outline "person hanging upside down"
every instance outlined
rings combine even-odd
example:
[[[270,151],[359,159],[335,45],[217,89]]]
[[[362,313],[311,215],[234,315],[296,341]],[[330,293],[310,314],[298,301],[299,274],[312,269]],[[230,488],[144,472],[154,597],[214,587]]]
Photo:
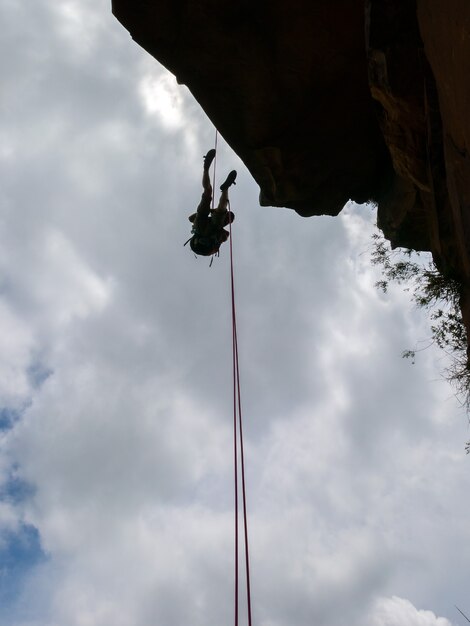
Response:
[[[228,188],[235,183],[237,173],[234,169],[229,173],[226,180],[220,187],[222,193],[217,208],[211,210],[212,194],[212,187],[209,175],[209,170],[216,153],[215,149],[211,149],[204,158],[202,185],[203,189],[201,200],[196,212],[189,217],[189,221],[193,224],[191,237],[189,241],[191,248],[196,255],[210,256],[215,254],[219,251],[220,245],[228,239],[230,233],[223,228],[234,221],[234,213],[228,210]]]

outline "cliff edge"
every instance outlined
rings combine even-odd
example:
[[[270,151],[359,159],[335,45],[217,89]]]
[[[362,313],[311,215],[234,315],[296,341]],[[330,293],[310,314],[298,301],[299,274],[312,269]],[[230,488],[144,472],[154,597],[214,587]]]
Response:
[[[112,0],[113,13],[136,41],[187,86],[232,148],[238,153],[259,185],[261,205],[290,207],[303,216],[338,214],[349,198],[358,202],[375,201],[378,206],[378,223],[391,245],[431,251],[441,272],[462,282],[462,311],[467,330],[470,326],[470,8],[469,0],[219,0]]]

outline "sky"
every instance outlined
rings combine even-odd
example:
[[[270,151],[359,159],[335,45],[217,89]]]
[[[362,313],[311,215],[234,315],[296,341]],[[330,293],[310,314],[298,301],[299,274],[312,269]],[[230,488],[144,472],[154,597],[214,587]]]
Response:
[[[214,145],[214,128],[188,90],[142,49],[112,15],[109,0],[0,0],[2,81],[0,143],[0,626],[219,626],[233,621],[233,520],[230,297],[228,244],[212,264],[183,247],[201,191],[202,156]],[[216,171],[222,176],[235,167],[238,184],[231,188],[241,380],[244,418],[253,611],[256,626],[455,626],[467,623],[454,606],[470,614],[468,571],[470,565],[468,419],[440,372],[446,359],[432,347],[419,353],[415,366],[400,357],[403,350],[427,343],[429,324],[400,287],[383,294],[373,286],[381,275],[369,264],[376,209],[349,202],[339,217],[302,218],[288,209],[259,207],[257,187],[243,164],[220,137]],[[247,622],[242,597],[240,626]]]

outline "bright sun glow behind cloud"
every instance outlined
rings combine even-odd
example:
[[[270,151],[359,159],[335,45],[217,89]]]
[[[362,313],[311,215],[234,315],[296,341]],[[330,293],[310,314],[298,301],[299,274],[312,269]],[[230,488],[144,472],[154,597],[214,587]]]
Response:
[[[152,74],[148,74],[143,77],[140,83],[140,95],[146,111],[148,115],[155,116],[163,127],[168,130],[177,130],[183,127],[184,123],[184,102],[180,88],[172,75],[159,73],[158,75]]]

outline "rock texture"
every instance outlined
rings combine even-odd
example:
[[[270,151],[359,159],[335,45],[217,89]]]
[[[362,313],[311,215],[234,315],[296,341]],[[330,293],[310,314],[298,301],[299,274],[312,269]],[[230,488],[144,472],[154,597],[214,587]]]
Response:
[[[296,208],[302,215],[323,214],[336,215],[351,197],[363,202],[368,199],[390,162],[376,118],[368,84],[363,0],[297,0],[293,2],[266,0],[154,0],[113,0],[113,11],[140,44],[176,75],[178,81],[187,85],[228,142],[244,161],[261,187],[261,204]]]
[[[220,0],[112,0],[113,11],[135,40],[187,85],[229,144],[239,154],[260,186],[260,202],[264,205],[291,207],[304,216],[339,213],[347,200],[378,202],[378,223],[393,245],[431,251],[441,271],[462,281],[462,309],[468,329],[470,325],[470,0]]]

